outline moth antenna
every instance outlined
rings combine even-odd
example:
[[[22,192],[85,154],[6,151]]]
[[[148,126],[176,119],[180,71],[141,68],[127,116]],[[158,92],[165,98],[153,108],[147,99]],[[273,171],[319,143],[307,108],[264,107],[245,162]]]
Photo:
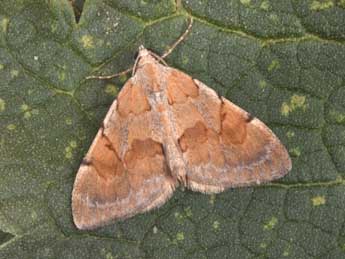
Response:
[[[133,67],[131,67],[123,71],[112,75],[104,76],[87,76],[86,79],[99,79],[103,80],[106,79],[110,79],[126,74],[132,71],[133,69]]]
[[[156,58],[158,58],[156,59],[165,65],[168,66],[168,65],[164,59],[162,57],[151,51],[149,51],[151,55],[155,57]]]
[[[193,22],[193,18],[190,18],[189,20],[189,24],[186,30],[185,31],[173,45],[164,53],[163,54],[161,57],[163,59],[169,55],[176,47],[178,45],[185,39],[190,32],[192,27]]]

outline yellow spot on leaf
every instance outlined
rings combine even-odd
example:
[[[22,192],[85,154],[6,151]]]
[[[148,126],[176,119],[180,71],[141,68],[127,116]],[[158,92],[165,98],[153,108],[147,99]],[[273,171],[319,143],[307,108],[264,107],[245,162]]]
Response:
[[[158,229],[155,225],[153,228],[153,233],[156,234],[158,233]]]
[[[21,110],[24,111],[28,111],[29,110],[29,106],[26,104],[22,104],[21,106]]]
[[[113,253],[108,252],[106,255],[106,259],[114,259],[113,255],[111,254]]]
[[[251,0],[240,0],[241,4],[245,6],[250,6],[251,2]]]
[[[184,209],[184,211],[187,217],[189,217],[189,218],[193,216],[193,215],[192,211],[190,207],[188,207]]]
[[[264,223],[264,230],[272,230],[278,222],[278,219],[276,217],[272,217],[265,225]]]
[[[288,131],[286,134],[287,137],[290,138],[294,137],[295,135],[296,134],[292,131]]]
[[[83,45],[84,48],[93,48],[94,46],[94,41],[92,36],[88,35],[83,35],[81,39],[81,41]]]
[[[284,102],[281,107],[281,114],[285,116],[287,116],[289,114],[290,110],[290,109],[289,105],[285,102]]]
[[[261,243],[260,246],[260,248],[265,249],[267,246],[267,244],[265,243]]]
[[[10,73],[12,78],[17,77],[19,75],[19,71],[17,70],[11,70],[11,72]]]
[[[51,25],[51,30],[53,33],[56,32],[56,31],[58,27],[56,23],[55,23]]]
[[[340,175],[339,174],[336,178],[336,182],[342,182],[344,180],[342,176]]]
[[[304,108],[305,110],[305,102],[306,98],[305,96],[293,95],[291,99],[291,102],[290,102],[293,109],[296,108]]]
[[[127,76],[128,75],[124,74],[119,76],[119,80],[123,83],[127,81]]]
[[[27,111],[28,112],[24,112],[24,117],[25,119],[29,119],[32,115],[31,112]]]
[[[182,232],[178,232],[176,236],[176,240],[179,241],[183,241],[184,239],[184,233]]]
[[[33,115],[37,115],[39,114],[39,110],[37,109],[32,109],[26,104],[22,104],[20,107],[20,108],[23,112],[24,113],[23,117],[26,119],[28,119]]]
[[[334,110],[332,110],[331,112],[330,110],[330,115],[337,123],[341,123],[345,122],[345,113],[341,113]]]
[[[60,81],[64,81],[66,78],[66,76],[65,72],[59,72],[58,76]]]
[[[180,218],[181,216],[182,215],[178,212],[175,212],[174,215],[175,218]]]
[[[279,21],[279,19],[278,15],[274,14],[270,14],[269,17],[272,22],[276,22],[275,23]]]
[[[313,197],[312,200],[311,198],[313,206],[320,206],[325,204],[326,202],[325,196],[315,196],[317,197]]]
[[[334,5],[333,1],[329,0],[327,1],[313,1],[310,5],[310,10],[315,11],[319,11],[327,9],[332,8]]]
[[[69,146],[65,147],[65,156],[67,159],[71,159],[73,154],[73,148],[74,150],[77,146],[77,142],[74,140],[73,140],[69,142]]]
[[[185,65],[189,63],[189,58],[187,56],[183,56],[182,59],[182,63]]]
[[[297,109],[302,109],[304,112],[307,106],[306,102],[306,98],[305,96],[293,95],[291,98],[289,103],[285,102],[284,101],[281,107],[281,114],[284,116],[288,116],[289,114],[290,113]]]
[[[71,152],[67,152],[66,151],[65,156],[67,159],[71,159],[72,157],[72,153]]]
[[[31,218],[35,220],[35,218],[36,220],[38,216],[36,212],[34,211],[32,211],[31,214]]]
[[[279,68],[280,68],[280,64],[278,60],[272,60],[271,64],[269,65],[267,69],[268,69],[269,73],[270,72]]]
[[[8,124],[7,127],[8,130],[12,131],[16,129],[16,125],[14,124]]]
[[[110,95],[112,96],[116,96],[118,92],[118,87],[117,89],[116,85],[112,84],[107,84],[105,88],[105,92]]]
[[[290,255],[291,247],[290,242],[289,245],[288,243],[286,247],[285,247],[282,255],[285,257],[288,257]]]
[[[265,10],[263,11],[268,11],[270,9],[270,5],[269,1],[265,0],[260,4],[260,9]]]
[[[213,225],[213,229],[215,230],[218,230],[220,226],[220,223],[218,221],[214,221],[212,227]]]
[[[1,25],[3,32],[6,32],[7,31],[7,27],[9,22],[9,19],[7,18],[3,18],[1,21]]]
[[[4,65],[2,64],[0,64],[0,69],[1,71],[4,67]]]
[[[68,125],[72,125],[72,119],[70,118],[66,118],[65,121],[66,124]]]
[[[267,86],[267,82],[264,80],[260,80],[259,82],[259,86],[261,89],[265,89]]]
[[[0,112],[3,112],[5,110],[6,106],[6,102],[1,98],[0,99]]]
[[[77,146],[77,142],[75,140],[71,140],[73,141],[70,141],[70,147],[72,148],[76,148]]]
[[[299,147],[293,147],[295,148],[291,148],[289,151],[291,155],[298,157],[301,155],[301,151]]]

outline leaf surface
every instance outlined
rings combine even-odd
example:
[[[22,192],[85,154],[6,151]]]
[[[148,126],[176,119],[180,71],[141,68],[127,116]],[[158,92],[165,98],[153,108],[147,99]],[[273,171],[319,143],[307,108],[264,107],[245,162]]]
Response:
[[[260,258],[345,258],[345,230],[344,226],[345,192],[345,1],[287,0],[232,0],[209,1],[205,0],[163,1],[86,1],[78,24],[69,1],[9,1],[1,0],[0,6],[0,258]],[[277,182],[252,188],[233,189],[218,195],[206,195],[185,190],[177,190],[172,199],[159,209],[94,231],[78,231],[73,224],[71,212],[71,191],[77,169],[114,98],[130,75],[106,81],[84,80],[86,76],[97,74],[107,75],[125,70],[133,64],[136,50],[140,44],[161,54],[184,32],[189,16],[194,18],[192,32],[166,60],[169,64],[199,79],[268,124],[287,147],[292,158],[293,168],[289,175]]]

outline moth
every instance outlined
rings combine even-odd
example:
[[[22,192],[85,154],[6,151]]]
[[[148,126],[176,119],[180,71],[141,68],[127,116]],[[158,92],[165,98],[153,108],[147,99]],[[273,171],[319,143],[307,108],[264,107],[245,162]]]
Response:
[[[127,81],[111,106],[90,148],[81,164],[75,180],[72,195],[72,212],[75,225],[80,229],[91,229],[111,223],[115,220],[128,218],[136,214],[145,212],[162,205],[171,197],[175,189],[180,185],[192,190],[208,194],[221,192],[229,188],[255,185],[280,178],[291,170],[291,162],[288,152],[271,130],[262,122],[217,93],[200,81],[178,70],[168,66],[158,55],[140,46],[131,78]]]

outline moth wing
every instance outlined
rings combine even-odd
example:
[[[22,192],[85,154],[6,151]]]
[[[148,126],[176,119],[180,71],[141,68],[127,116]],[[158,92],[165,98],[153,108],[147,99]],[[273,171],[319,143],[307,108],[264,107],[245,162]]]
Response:
[[[214,91],[202,83],[173,68],[167,79],[168,85],[168,97],[176,127],[178,138],[177,142],[182,152],[187,168],[186,185],[193,190],[209,193],[218,193],[229,187],[247,186],[277,179],[285,175],[291,168],[291,160],[285,148],[271,130],[262,122],[226,99],[217,95]]]
[[[127,218],[135,214],[146,211],[163,204],[172,194],[175,187],[175,183],[169,174],[163,151],[159,127],[154,127],[157,120],[156,115],[151,109],[142,88],[134,84],[129,80],[119,94],[118,98],[113,103],[107,115],[79,169],[75,181],[72,194],[72,212],[75,225],[80,229],[90,229],[107,224],[114,220]]]

